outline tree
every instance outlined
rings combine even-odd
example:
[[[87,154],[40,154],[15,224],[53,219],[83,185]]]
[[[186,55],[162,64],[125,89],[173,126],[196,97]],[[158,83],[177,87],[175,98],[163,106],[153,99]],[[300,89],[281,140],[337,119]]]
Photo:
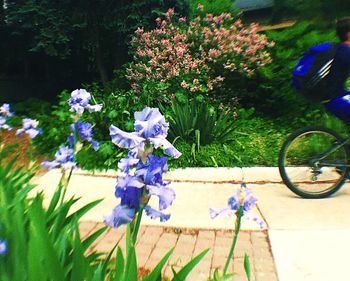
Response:
[[[159,12],[173,6],[180,6],[183,11],[186,6],[186,0],[179,1],[171,0],[166,1],[158,0],[140,0],[136,1],[120,0],[93,0],[89,1],[81,0],[8,0],[6,4],[5,14],[8,27],[12,30],[12,35],[20,37],[24,47],[29,52],[38,53],[61,60],[77,61],[91,72],[97,71],[102,82],[107,82],[112,71],[117,67],[126,62],[128,58],[127,45],[128,40],[136,28],[141,25],[147,27],[152,25]],[[46,64],[51,59],[45,59]]]

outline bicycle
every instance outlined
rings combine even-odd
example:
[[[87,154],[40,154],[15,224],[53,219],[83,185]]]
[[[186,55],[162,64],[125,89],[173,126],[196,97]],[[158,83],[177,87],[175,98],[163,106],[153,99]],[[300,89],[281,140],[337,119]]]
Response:
[[[288,136],[282,146],[279,154],[278,163],[280,174],[284,182],[289,189],[296,194],[304,198],[325,198],[333,194],[339,190],[348,178],[350,167],[350,150],[349,148],[350,136],[343,137],[331,129],[321,126],[309,126],[300,129]]]

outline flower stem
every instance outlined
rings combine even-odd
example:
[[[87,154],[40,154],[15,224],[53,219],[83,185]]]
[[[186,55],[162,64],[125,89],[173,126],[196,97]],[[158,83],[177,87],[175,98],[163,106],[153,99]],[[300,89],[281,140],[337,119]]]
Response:
[[[138,233],[140,226],[141,221],[143,212],[143,207],[140,207],[138,211],[136,220],[134,228],[132,234],[132,242],[134,246],[136,243]]]
[[[243,214],[243,206],[242,204],[237,212],[236,224],[234,237],[233,240],[229,254],[224,268],[223,274],[225,277],[225,273],[226,274],[231,260],[233,256],[234,250],[237,242],[238,236],[240,229],[241,225],[241,221]]]

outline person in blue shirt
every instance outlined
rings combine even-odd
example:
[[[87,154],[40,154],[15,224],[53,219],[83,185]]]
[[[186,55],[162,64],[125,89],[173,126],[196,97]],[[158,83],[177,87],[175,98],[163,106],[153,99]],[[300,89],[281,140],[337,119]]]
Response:
[[[350,91],[346,89],[346,82],[350,75],[350,17],[337,20],[336,27],[336,33],[340,40],[340,42],[337,46],[336,52],[333,63],[331,71],[329,75],[328,82],[329,88],[332,92],[332,96],[336,97],[324,103],[326,109],[345,122],[350,126]]]

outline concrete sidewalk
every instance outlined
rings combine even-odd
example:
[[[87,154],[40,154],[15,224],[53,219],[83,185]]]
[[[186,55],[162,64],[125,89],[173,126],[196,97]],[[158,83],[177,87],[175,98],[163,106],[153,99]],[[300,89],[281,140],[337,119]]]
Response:
[[[201,250],[208,247],[213,248],[188,280],[200,281],[206,279],[216,267],[222,266],[228,251],[234,223],[233,218],[211,220],[208,213],[208,207],[225,207],[228,198],[244,179],[258,199],[257,207],[252,211],[267,223],[267,229],[261,229],[254,223],[244,220],[242,226],[242,233],[235,257],[234,268],[239,274],[231,280],[246,280],[243,270],[243,256],[244,250],[249,254],[252,262],[253,281],[277,281],[276,271],[280,281],[314,281],[345,280],[347,273],[347,262],[350,251],[350,192],[347,184],[332,198],[320,200],[307,200],[296,197],[282,184],[277,168],[202,168],[200,169],[180,169],[167,173],[166,178],[173,181],[172,186],[178,196],[168,211],[172,216],[168,222],[160,223],[144,217],[142,222],[143,226],[138,245],[138,257],[141,265],[146,269],[160,259],[164,251],[176,244],[176,250],[166,272],[170,274],[170,265],[177,267]],[[84,216],[81,231],[85,235],[102,225],[103,216],[108,215],[117,203],[114,193],[117,173],[113,171],[93,174],[78,170],[72,178],[67,194],[82,197],[75,208],[100,198],[105,198],[94,210]],[[43,190],[48,200],[52,195],[60,177],[59,170],[53,170],[38,179],[38,190]],[[116,241],[123,239],[123,229],[115,230],[110,229],[94,247],[99,250],[108,251]]]

